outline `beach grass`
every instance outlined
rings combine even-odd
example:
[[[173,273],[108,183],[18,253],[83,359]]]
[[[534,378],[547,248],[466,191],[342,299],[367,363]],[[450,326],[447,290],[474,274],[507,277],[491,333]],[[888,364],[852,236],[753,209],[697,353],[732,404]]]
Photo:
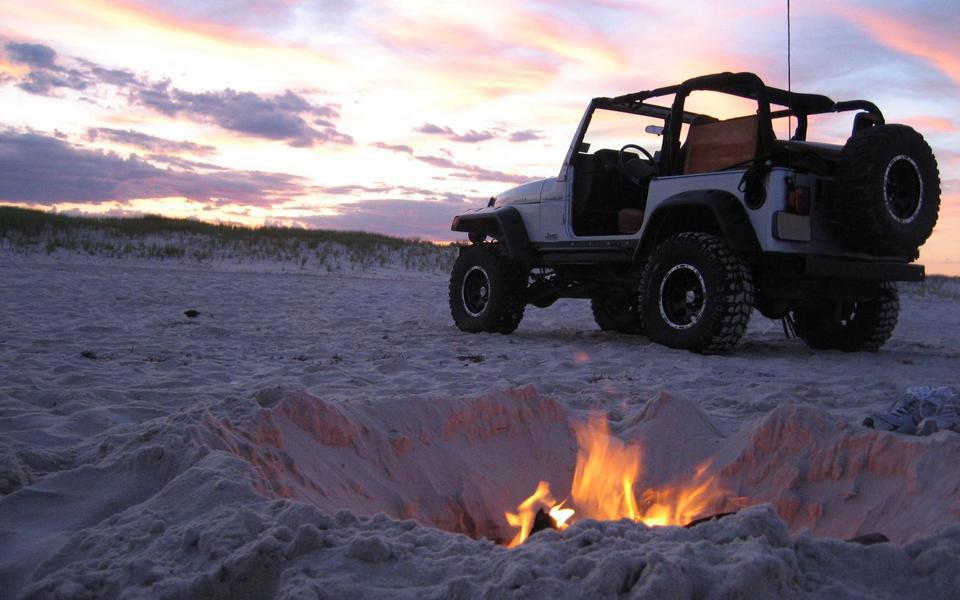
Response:
[[[267,260],[293,263],[302,268],[318,266],[329,272],[347,267],[364,269],[393,266],[428,271],[447,271],[455,257],[456,249],[413,238],[402,238],[367,232],[268,226],[256,227],[150,215],[134,217],[103,217],[68,215],[10,206],[0,206],[0,241],[16,253],[64,253],[111,257],[208,262]]]

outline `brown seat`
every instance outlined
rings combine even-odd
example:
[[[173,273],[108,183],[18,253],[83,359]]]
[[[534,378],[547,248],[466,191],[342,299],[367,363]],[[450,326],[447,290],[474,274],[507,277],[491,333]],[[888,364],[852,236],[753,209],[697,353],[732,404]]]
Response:
[[[633,234],[640,230],[643,222],[644,214],[644,210],[633,208],[625,208],[618,211],[618,230],[620,234]]]
[[[705,123],[695,123],[690,126],[686,142],[686,151],[684,173],[690,174],[722,170],[751,160],[756,156],[759,138],[759,116],[753,115],[720,121]]]

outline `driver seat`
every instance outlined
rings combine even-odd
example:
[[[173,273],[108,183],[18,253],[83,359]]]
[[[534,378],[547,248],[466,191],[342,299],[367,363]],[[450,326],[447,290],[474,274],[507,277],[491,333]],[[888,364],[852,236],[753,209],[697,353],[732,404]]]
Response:
[[[637,233],[640,229],[643,223],[648,185],[655,172],[655,168],[647,161],[637,156],[625,160],[623,167],[635,178],[644,184],[639,191],[639,201],[636,206],[627,206],[617,211],[617,230],[620,235],[631,235]]]
[[[635,208],[625,208],[618,211],[618,233],[625,235],[631,235],[637,233],[642,226],[645,212],[643,209]]]

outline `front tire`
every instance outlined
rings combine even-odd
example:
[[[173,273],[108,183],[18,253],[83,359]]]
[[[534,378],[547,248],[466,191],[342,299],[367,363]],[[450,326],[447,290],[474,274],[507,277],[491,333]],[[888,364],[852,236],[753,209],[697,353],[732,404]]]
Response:
[[[796,333],[811,349],[834,349],[849,352],[879,350],[891,336],[898,320],[899,308],[899,298],[896,286],[889,282],[880,282],[874,295],[869,298],[853,301],[837,301],[821,306],[796,308],[792,313]]]
[[[468,246],[461,252],[454,265],[449,284],[449,305],[454,322],[460,330],[471,333],[488,332],[510,333],[516,329],[522,319],[525,307],[524,294],[527,279],[524,271],[516,262],[508,259],[497,243],[481,243]]]
[[[641,287],[643,325],[650,340],[670,347],[685,349],[704,354],[723,354],[734,348],[744,334],[751,314],[753,299],[752,281],[749,272],[735,255],[731,252],[723,239],[709,234],[688,232],[679,234],[668,239],[659,246],[644,271]]]

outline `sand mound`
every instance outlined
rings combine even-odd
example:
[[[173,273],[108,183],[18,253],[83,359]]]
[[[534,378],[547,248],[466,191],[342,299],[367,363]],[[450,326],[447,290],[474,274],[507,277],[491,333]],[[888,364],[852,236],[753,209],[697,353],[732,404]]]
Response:
[[[792,531],[808,528],[815,534],[843,538],[878,530],[897,542],[906,542],[929,534],[960,519],[960,471],[956,462],[960,453],[960,435],[947,431],[927,438],[875,431],[846,423],[817,408],[803,405],[784,405],[775,409],[755,424],[726,442],[718,453],[721,480],[737,495],[774,503],[780,516],[788,522]]]
[[[780,406],[732,436],[724,438],[695,403],[662,392],[649,401],[621,436],[642,445],[648,474],[642,483],[654,485],[679,481],[701,463],[711,463],[706,473],[716,475],[716,483],[728,493],[725,501],[715,505],[717,511],[729,511],[760,502],[771,502],[794,533],[807,529],[816,535],[843,539],[878,531],[901,543],[927,536],[960,519],[960,475],[955,457],[960,456],[960,435],[948,432],[925,438],[876,431],[851,425],[814,406],[790,404]]]
[[[568,488],[577,447],[563,408],[531,387],[465,399],[445,400],[412,399],[403,403],[339,403],[323,400],[305,393],[270,390],[255,397],[262,407],[247,423],[240,425],[208,419],[207,423],[223,443],[211,442],[257,466],[258,489],[268,495],[300,499],[332,512],[347,507],[360,514],[385,513],[395,518],[409,518],[447,530],[497,539],[507,538],[503,513],[534,490],[539,478],[550,479]]]

